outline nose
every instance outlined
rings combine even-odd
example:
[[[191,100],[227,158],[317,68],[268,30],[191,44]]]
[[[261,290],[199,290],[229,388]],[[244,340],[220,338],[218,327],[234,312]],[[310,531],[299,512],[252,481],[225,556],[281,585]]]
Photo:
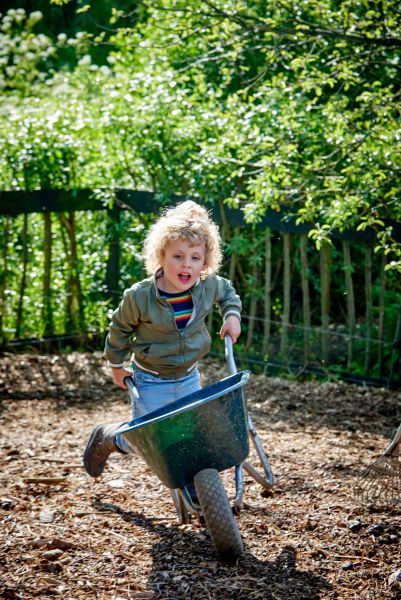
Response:
[[[189,258],[185,256],[183,258],[183,266],[185,267],[189,267],[191,264],[191,262]]]

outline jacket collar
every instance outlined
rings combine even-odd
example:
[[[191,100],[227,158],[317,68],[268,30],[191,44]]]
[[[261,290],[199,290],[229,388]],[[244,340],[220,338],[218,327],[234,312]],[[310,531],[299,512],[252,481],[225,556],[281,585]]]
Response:
[[[160,300],[162,300],[162,299],[159,293],[159,289],[157,284],[157,280],[160,278],[163,273],[163,269],[159,269],[154,275],[149,278],[152,282],[153,286],[152,286],[156,297]],[[202,280],[199,277],[197,280],[190,290],[192,290],[192,293],[198,296],[202,288],[200,284]]]

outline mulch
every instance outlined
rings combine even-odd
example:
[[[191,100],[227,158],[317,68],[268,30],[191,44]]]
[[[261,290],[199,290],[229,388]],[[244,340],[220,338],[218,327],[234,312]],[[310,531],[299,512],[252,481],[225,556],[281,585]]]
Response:
[[[392,504],[361,502],[353,495],[353,486],[360,471],[380,456],[401,421],[401,391],[351,386],[340,382],[290,381],[253,374],[245,390],[250,410],[277,479],[272,493],[267,493],[252,479],[245,475],[244,507],[238,521],[246,553],[232,566],[217,557],[205,527],[196,520],[180,526],[168,491],[139,457],[112,454],[103,476],[95,480],[86,475],[81,462],[83,448],[94,423],[129,420],[128,394],[113,386],[101,354],[74,353],[62,355],[1,355],[0,360],[0,597],[5,599],[56,598],[71,600],[175,599],[179,598],[229,600],[401,599],[401,502]],[[227,375],[224,365],[208,360],[201,365],[203,384],[220,380]],[[232,471],[224,474],[227,491],[233,493]]]

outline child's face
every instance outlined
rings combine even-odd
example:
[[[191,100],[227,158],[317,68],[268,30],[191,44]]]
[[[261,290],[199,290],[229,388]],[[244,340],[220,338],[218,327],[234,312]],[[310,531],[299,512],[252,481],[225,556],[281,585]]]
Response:
[[[199,245],[191,245],[186,239],[179,239],[168,243],[165,249],[161,265],[163,269],[163,275],[158,281],[158,286],[164,291],[170,293],[177,293],[186,291],[195,284],[205,266],[205,246],[203,243]]]

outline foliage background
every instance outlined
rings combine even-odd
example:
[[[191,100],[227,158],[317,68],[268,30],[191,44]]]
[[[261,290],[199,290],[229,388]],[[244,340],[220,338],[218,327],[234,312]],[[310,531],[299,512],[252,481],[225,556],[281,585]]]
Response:
[[[36,2],[3,3],[0,42],[0,146],[1,150],[0,185],[2,190],[91,189],[111,207],[115,188],[144,189],[156,192],[162,205],[174,193],[189,195],[215,207],[220,202],[241,210],[250,225],[246,229],[225,231],[226,275],[230,271],[245,301],[247,316],[256,290],[256,314],[244,324],[257,323],[252,336],[266,336],[265,291],[265,241],[263,232],[254,228],[268,209],[284,209],[300,223],[309,222],[308,268],[311,299],[311,328],[322,326],[320,252],[324,244],[332,244],[331,321],[340,335],[358,335],[363,349],[367,335],[384,347],[388,372],[394,368],[393,338],[398,327],[400,247],[393,235],[391,220],[400,220],[400,15],[397,1],[374,4],[357,0],[280,2],[202,1],[160,0],[156,2]],[[3,229],[3,257],[2,294],[4,337],[14,337],[19,299],[21,252],[29,245],[29,273],[24,301],[23,336],[72,330],[80,324],[68,315],[68,238],[66,227],[57,215],[52,215],[51,318],[50,330],[41,280],[44,260],[42,215],[29,215],[28,242],[22,242],[23,217],[7,221]],[[84,213],[75,222],[78,251],[74,268],[82,280],[83,329],[104,329],[110,302],[102,289],[111,230],[104,213]],[[374,330],[366,332],[365,245],[352,242],[352,273],[355,296],[356,329],[349,330],[349,311],[344,284],[345,267],[341,243],[333,240],[333,232],[370,228],[375,232],[372,290]],[[137,260],[146,219],[126,212],[117,225],[122,251],[120,289],[142,274]],[[283,320],[285,284],[281,233],[273,234],[273,283],[268,291],[272,309],[270,319],[279,339]],[[300,281],[300,239],[292,238],[290,321],[302,328]],[[386,268],[385,309],[380,305],[383,283],[382,269]],[[312,360],[322,362],[318,342]],[[251,358],[252,340],[243,341]],[[379,332],[383,309],[385,313],[383,332]],[[358,361],[351,368],[363,370]],[[262,359],[260,349],[253,357]]]

